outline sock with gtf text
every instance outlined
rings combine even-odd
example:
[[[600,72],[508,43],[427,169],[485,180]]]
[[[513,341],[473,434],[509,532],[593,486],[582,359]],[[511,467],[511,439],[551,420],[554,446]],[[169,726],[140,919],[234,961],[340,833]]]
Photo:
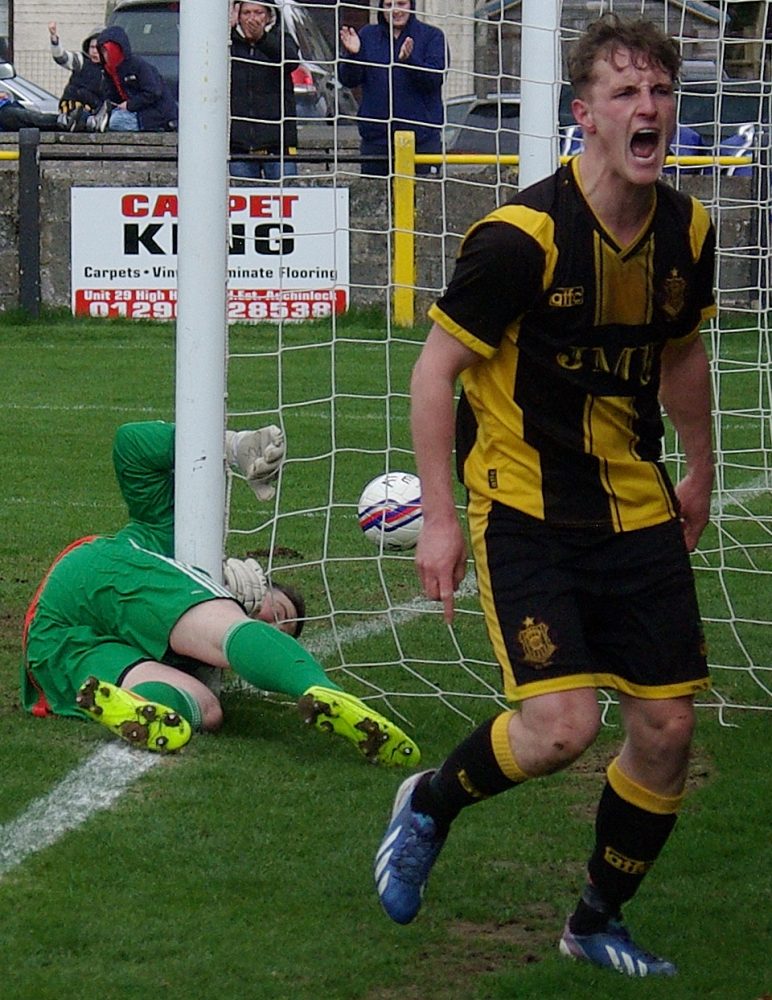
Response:
[[[653,865],[674,827],[683,795],[668,797],[659,795],[634,782],[622,772],[616,758],[607,769],[607,780],[599,804],[596,819],[596,843],[588,864],[589,881],[569,921],[570,931],[581,936],[605,930],[609,920],[620,915],[622,905],[633,897],[645,875]]]
[[[341,687],[329,678],[322,667],[300,644],[297,640],[265,622],[254,620],[247,620],[235,624],[229,628],[223,641],[223,651],[232,669],[247,682],[259,689],[288,695],[294,698],[300,697],[310,686],[321,686],[339,691]]]
[[[521,769],[513,754],[508,737],[508,725],[513,713],[508,711],[486,721],[456,747],[437,771],[423,776],[412,793],[411,805],[414,810],[432,816],[440,833],[445,833],[452,822],[463,808],[501,793],[527,780],[529,776]]]
[[[154,702],[172,710],[188,721],[194,730],[200,730],[202,721],[201,711],[197,701],[189,692],[160,681],[146,681],[136,685],[129,689],[135,694],[148,701]]]

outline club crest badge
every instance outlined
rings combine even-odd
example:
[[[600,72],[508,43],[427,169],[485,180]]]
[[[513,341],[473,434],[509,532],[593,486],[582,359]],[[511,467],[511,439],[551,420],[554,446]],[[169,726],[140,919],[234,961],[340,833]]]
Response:
[[[677,269],[673,268],[670,275],[664,282],[664,293],[663,310],[670,319],[674,319],[682,312],[685,302],[686,283],[685,279],[680,276]]]
[[[522,650],[524,662],[535,668],[542,668],[550,665],[551,658],[558,649],[549,636],[549,626],[545,623],[537,623],[532,617],[526,617],[523,622],[523,626],[516,635]]]

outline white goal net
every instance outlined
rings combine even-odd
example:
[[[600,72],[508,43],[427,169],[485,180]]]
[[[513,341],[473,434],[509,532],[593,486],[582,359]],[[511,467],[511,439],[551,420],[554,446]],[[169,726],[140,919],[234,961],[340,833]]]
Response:
[[[472,720],[499,698],[499,675],[484,629],[471,565],[460,591],[453,627],[444,625],[440,608],[421,597],[410,552],[380,551],[361,533],[356,502],[366,482],[385,470],[415,471],[408,424],[408,377],[426,331],[425,306],[443,290],[465,227],[517,189],[517,168],[509,161],[446,164],[441,179],[419,179],[410,221],[415,242],[414,282],[415,326],[400,326],[394,312],[394,237],[405,228],[387,179],[360,177],[352,126],[338,119],[310,126],[329,131],[312,148],[330,150],[331,161],[305,159],[302,128],[298,178],[277,185],[283,193],[305,189],[346,191],[347,213],[336,211],[309,238],[323,238],[327,261],[348,257],[348,313],[337,312],[330,297],[297,313],[317,321],[233,327],[228,367],[228,421],[232,428],[279,422],[287,432],[289,449],[276,498],[256,517],[252,494],[236,480],[230,484],[228,552],[255,552],[275,577],[304,590],[310,616],[302,640],[345,686],[366,697],[386,696],[394,712],[411,722],[423,711],[442,707]],[[694,558],[715,689],[700,699],[724,723],[731,723],[733,709],[772,710],[772,678],[769,649],[772,632],[772,332],[770,320],[770,29],[766,3],[621,2],[589,4],[564,1],[560,33],[563,50],[594,14],[608,9],[653,18],[681,40],[686,61],[679,108],[679,133],[668,173],[671,183],[702,198],[718,231],[718,318],[706,332],[714,378],[717,476],[711,523]],[[459,155],[517,154],[522,36],[519,3],[463,2],[452,4],[418,3],[418,16],[443,29],[451,51],[451,69],[446,78],[445,150]],[[556,80],[554,143],[562,152],[575,151],[577,138],[570,130],[566,92]],[[675,477],[680,463],[677,440],[665,445]],[[686,157],[744,156],[744,161],[690,160]],[[343,6],[329,4],[327,14],[342,16]],[[273,318],[292,315],[283,305]],[[278,264],[286,248],[275,247]]]

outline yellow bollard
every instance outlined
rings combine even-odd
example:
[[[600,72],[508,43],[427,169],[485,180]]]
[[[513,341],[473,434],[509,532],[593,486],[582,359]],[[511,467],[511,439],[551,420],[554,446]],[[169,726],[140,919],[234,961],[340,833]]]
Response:
[[[395,323],[400,326],[413,326],[415,318],[415,291],[416,279],[415,256],[415,133],[408,131],[401,131],[394,134],[394,172],[393,188],[394,224],[393,277],[394,281],[393,302],[393,314]]]

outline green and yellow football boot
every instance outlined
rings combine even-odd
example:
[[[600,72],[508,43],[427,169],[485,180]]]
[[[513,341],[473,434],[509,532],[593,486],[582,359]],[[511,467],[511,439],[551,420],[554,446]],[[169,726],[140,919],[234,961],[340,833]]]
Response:
[[[352,742],[363,756],[371,763],[387,766],[414,767],[420,762],[421,756],[418,746],[399,727],[376,712],[357,698],[342,691],[321,686],[312,686],[298,700],[298,708],[304,722],[323,732],[332,732]]]
[[[80,687],[75,703],[93,720],[109,728],[112,732],[133,745],[157,752],[166,752],[178,750],[190,740],[192,733],[191,727],[187,720],[166,706],[143,699],[132,692],[92,676]]]

